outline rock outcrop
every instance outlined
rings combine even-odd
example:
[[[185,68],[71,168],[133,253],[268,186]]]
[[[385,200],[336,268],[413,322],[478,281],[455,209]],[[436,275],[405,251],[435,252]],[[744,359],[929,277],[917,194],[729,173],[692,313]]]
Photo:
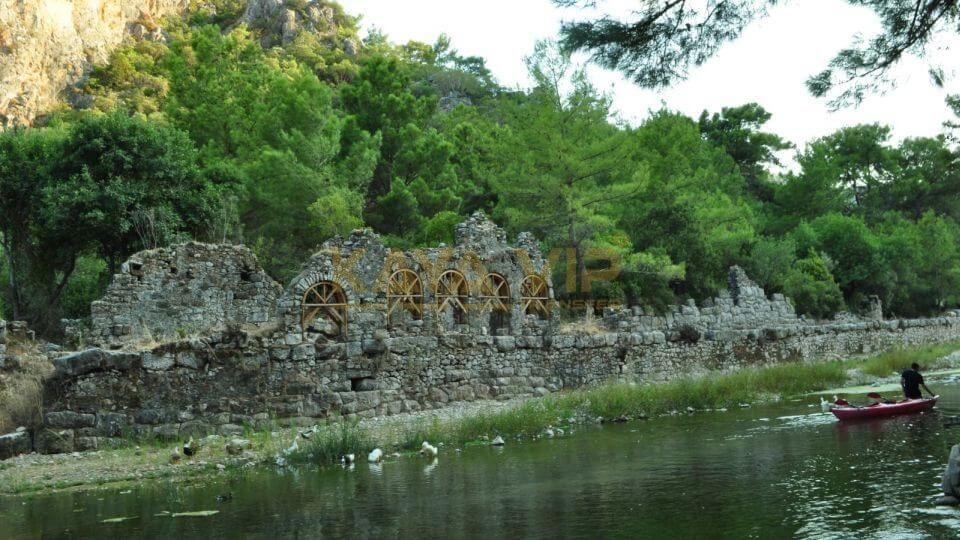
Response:
[[[950,506],[955,506],[960,505],[960,445],[954,445],[951,449],[949,456],[947,468],[942,477],[942,483],[941,485],[944,495],[937,500],[937,505]]]
[[[94,64],[107,61],[111,52],[129,35],[156,39],[162,35],[157,22],[164,16],[184,12],[188,0],[0,0],[0,128],[29,124],[37,117],[53,109],[72,88],[83,81]]]

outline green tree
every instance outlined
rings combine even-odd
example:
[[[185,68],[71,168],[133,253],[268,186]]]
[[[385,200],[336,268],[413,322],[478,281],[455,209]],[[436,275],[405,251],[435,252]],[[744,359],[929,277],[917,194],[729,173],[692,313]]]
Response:
[[[895,154],[898,162],[895,172],[888,182],[881,184],[880,190],[882,209],[906,212],[913,220],[918,220],[930,209],[941,215],[951,216],[955,220],[960,218],[960,152],[949,147],[945,138],[941,136],[934,138],[908,138],[901,143]]]
[[[811,221],[809,225],[814,237],[807,240],[798,239],[798,249],[815,249],[829,257],[833,264],[832,272],[849,305],[855,309],[860,307],[870,295],[877,295],[885,302],[889,300],[890,282],[889,266],[884,258],[879,238],[867,227],[862,218],[837,214],[828,214]],[[811,239],[815,244],[809,245]]]
[[[832,134],[810,143],[804,153],[797,159],[805,174],[827,174],[836,177],[838,185],[851,200],[853,209],[858,210],[875,210],[878,206],[876,199],[879,186],[890,179],[896,168],[896,152],[887,145],[890,135],[890,127],[874,124],[844,127]]]
[[[589,83],[584,72],[578,69],[549,42],[540,42],[527,62],[529,71],[537,86],[526,97],[502,103],[499,112],[509,129],[508,140],[504,141],[503,171],[498,177],[496,188],[500,196],[498,211],[514,229],[536,231],[554,245],[572,249],[576,267],[575,288],[566,292],[573,295],[583,292],[583,276],[586,270],[586,251],[596,234],[615,228],[615,222],[605,209],[615,202],[626,204],[639,194],[638,174],[626,166],[630,147],[624,134],[606,121],[611,114],[609,98],[598,94]],[[562,90],[567,83],[573,88],[568,94]]]
[[[73,126],[64,143],[52,175],[58,181],[44,188],[44,225],[48,232],[61,231],[50,239],[59,245],[96,246],[98,254],[108,262],[108,271],[112,274],[122,259],[140,248],[166,245],[183,234],[202,236],[214,217],[220,196],[217,189],[202,175],[197,163],[197,154],[186,134],[180,131],[116,113],[105,116],[89,116]]]
[[[723,107],[720,113],[709,114],[704,110],[699,119],[699,129],[706,139],[724,149],[734,160],[754,196],[766,202],[772,199],[773,188],[769,184],[768,173],[765,167],[782,165],[776,152],[792,148],[792,144],[774,134],[761,131],[764,124],[769,121],[772,115],[755,102],[736,107]]]
[[[37,282],[35,268],[46,263],[56,269],[60,253],[51,253],[49,259],[44,257],[44,250],[47,246],[37,237],[37,233],[45,233],[41,216],[45,208],[43,188],[54,183],[50,176],[50,163],[59,156],[59,148],[64,134],[50,129],[40,129],[28,130],[20,129],[0,133],[0,236],[6,279],[2,285],[8,311],[12,319],[28,319],[32,322],[37,322],[34,316],[46,307],[44,295],[31,290],[45,284]]]
[[[641,183],[641,191],[636,200],[616,205],[618,223],[629,235],[633,245],[641,252],[660,247],[675,264],[686,263],[685,280],[673,283],[679,294],[706,298],[726,286],[726,275],[730,265],[743,263],[755,238],[756,220],[754,212],[745,196],[746,184],[731,157],[722,149],[704,140],[695,122],[689,118],[669,111],[659,111],[646,120],[633,134],[637,167],[649,174]]]
[[[423,126],[434,112],[436,105],[436,99],[416,96],[411,92],[411,81],[398,59],[376,56],[365,61],[357,79],[340,89],[340,98],[343,108],[348,115],[345,135],[344,149],[349,151],[352,142],[358,139],[361,133],[379,134],[381,141],[380,154],[370,191],[371,199],[391,191],[394,174],[393,167],[396,156],[408,141],[403,136],[408,126]]]
[[[86,116],[62,133],[55,130],[29,130],[0,134],[0,199],[5,206],[0,217],[0,230],[10,278],[6,288],[12,311],[46,335],[55,334],[63,306],[73,315],[79,312],[75,298],[90,298],[96,267],[96,256],[106,261],[105,274],[113,274],[119,261],[137,250],[205,232],[221,201],[219,190],[199,170],[196,151],[183,131],[119,114]],[[80,261],[82,277],[74,279]],[[61,300],[66,290],[69,298],[65,305]]]

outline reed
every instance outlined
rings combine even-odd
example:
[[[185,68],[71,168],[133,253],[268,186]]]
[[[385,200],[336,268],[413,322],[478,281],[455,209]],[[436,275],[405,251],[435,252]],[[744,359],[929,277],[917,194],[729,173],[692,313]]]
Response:
[[[844,385],[851,370],[874,374],[890,374],[913,361],[917,361],[929,368],[945,366],[945,355],[960,348],[960,343],[885,353],[871,358],[812,363],[792,363],[683,377],[659,383],[649,384],[610,383],[584,389],[562,392],[500,408],[485,410],[446,420],[433,419],[374,426],[345,422],[326,425],[292,456],[291,462],[333,463],[346,453],[356,453],[359,460],[375,447],[398,452],[417,451],[424,440],[450,448],[482,443],[498,436],[508,439],[538,436],[548,427],[560,427],[603,420],[661,415],[689,410],[720,409],[777,400],[783,398]]]

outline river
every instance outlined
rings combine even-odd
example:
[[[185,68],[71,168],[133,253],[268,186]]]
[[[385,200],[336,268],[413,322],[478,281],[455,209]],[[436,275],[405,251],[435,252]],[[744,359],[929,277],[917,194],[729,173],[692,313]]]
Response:
[[[0,538],[125,538],[140,536],[186,539],[239,538],[392,537],[417,538],[586,538],[609,537],[660,538],[916,538],[954,536],[960,529],[960,510],[933,507],[949,448],[960,436],[960,427],[944,427],[946,417],[960,414],[960,383],[936,384],[943,397],[938,410],[930,413],[847,425],[820,411],[817,396],[803,397],[768,406],[658,418],[642,422],[576,429],[575,434],[526,442],[509,441],[503,449],[477,445],[458,452],[445,447],[434,464],[418,457],[405,457],[374,466],[359,462],[355,468],[257,470],[195,486],[156,482],[132,489],[44,495],[25,498],[0,498]],[[219,510],[206,517],[170,517],[169,512]],[[216,495],[230,492],[233,500],[218,503]],[[102,521],[117,517],[131,518],[114,524]]]

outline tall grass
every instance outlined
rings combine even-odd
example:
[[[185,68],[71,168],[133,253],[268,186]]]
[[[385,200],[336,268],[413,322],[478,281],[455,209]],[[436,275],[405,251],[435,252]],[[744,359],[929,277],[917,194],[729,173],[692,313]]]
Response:
[[[878,377],[883,377],[898,374],[915,362],[919,363],[925,370],[936,369],[949,366],[949,362],[945,360],[946,356],[960,347],[957,343],[953,343],[912,349],[895,349],[870,358],[864,361],[858,366],[860,371],[865,374]]]
[[[44,380],[54,372],[53,366],[35,343],[28,342],[12,341],[8,346],[7,354],[18,359],[18,365],[12,369],[0,373],[0,434],[6,433],[20,426],[32,426],[39,423],[42,409],[42,393]]]
[[[535,436],[547,427],[594,421],[598,418],[653,416],[688,409],[718,409],[778,399],[783,396],[797,395],[844,385],[851,369],[875,375],[888,375],[915,360],[928,368],[944,366],[943,356],[960,348],[960,343],[889,352],[867,359],[813,363],[782,364],[736,371],[684,377],[663,383],[641,384],[612,383],[591,388],[554,394],[507,407],[481,411],[458,418],[446,420],[433,419],[374,426],[342,422],[323,427],[290,458],[291,462],[333,463],[345,454],[354,453],[361,459],[376,446],[392,451],[411,451],[419,449],[423,441],[449,446],[458,446],[489,439],[498,435],[506,438]]]
[[[450,446],[467,444],[496,436],[511,437],[534,436],[549,427],[623,416],[657,415],[676,410],[719,408],[760,401],[787,394],[796,394],[841,384],[846,381],[846,369],[840,361],[820,364],[796,364],[747,369],[731,373],[682,378],[661,384],[632,385],[619,383],[551,395],[505,408],[477,412],[460,418],[443,421],[437,419],[425,420],[386,429],[353,423],[341,422],[323,426],[289,458],[291,462],[334,463],[345,454],[354,453],[363,456],[377,445],[398,451],[418,450],[423,441]]]

